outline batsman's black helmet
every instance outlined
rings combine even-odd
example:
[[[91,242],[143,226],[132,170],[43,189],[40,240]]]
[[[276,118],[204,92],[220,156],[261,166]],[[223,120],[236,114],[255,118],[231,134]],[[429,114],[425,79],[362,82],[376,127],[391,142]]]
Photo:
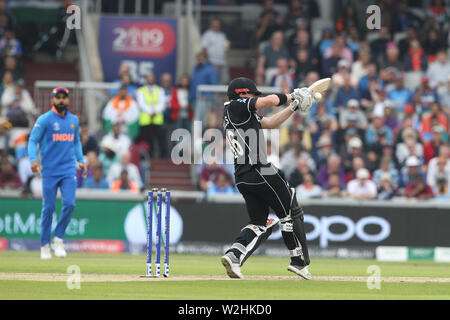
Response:
[[[239,98],[241,93],[251,93],[256,95],[257,96],[262,94],[261,92],[257,90],[255,83],[251,80],[247,78],[243,77],[239,77],[241,78],[236,78],[231,81],[228,87],[227,94],[227,95],[230,100],[234,100]]]

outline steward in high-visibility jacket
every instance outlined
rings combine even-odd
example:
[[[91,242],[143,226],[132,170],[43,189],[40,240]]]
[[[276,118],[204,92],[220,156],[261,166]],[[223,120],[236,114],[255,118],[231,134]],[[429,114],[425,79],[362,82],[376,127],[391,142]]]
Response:
[[[150,153],[151,157],[167,158],[168,154],[168,143],[165,132],[164,121],[165,102],[166,98],[164,89],[156,84],[154,74],[149,74],[147,77],[147,84],[139,88],[136,95],[138,104],[141,110],[139,121],[140,131],[140,140],[143,140],[147,142],[150,148]]]

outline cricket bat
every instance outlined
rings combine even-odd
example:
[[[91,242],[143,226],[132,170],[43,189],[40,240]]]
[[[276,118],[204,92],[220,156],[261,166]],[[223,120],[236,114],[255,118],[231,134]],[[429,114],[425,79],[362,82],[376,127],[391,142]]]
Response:
[[[317,81],[312,84],[308,89],[312,92],[314,100],[316,101],[320,101],[322,97],[322,93],[328,90],[331,80],[331,78],[325,78]],[[299,101],[294,99],[294,103],[298,105]]]

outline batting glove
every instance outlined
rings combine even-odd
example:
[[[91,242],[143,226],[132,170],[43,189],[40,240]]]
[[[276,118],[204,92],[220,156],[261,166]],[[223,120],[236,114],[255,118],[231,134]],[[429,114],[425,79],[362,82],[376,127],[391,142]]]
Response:
[[[293,93],[291,93],[291,100],[296,100],[300,103],[291,105],[291,110],[295,111],[299,109],[301,110],[299,111],[305,112],[309,111],[311,107],[314,100],[313,97],[312,93],[308,88],[304,87],[305,88],[299,88],[295,89]]]

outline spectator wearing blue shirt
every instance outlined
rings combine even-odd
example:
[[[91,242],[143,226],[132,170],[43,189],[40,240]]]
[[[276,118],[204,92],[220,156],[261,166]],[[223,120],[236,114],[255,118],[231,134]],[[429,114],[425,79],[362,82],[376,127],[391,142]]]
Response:
[[[83,188],[94,189],[109,189],[109,184],[104,176],[103,171],[103,167],[101,163],[96,163],[98,164],[94,165],[92,171],[93,171],[92,176],[85,179],[83,184]]]
[[[389,144],[393,143],[393,134],[391,129],[385,125],[383,116],[378,114],[374,114],[372,120],[372,124],[370,124],[366,131],[365,140],[369,147],[375,145],[379,140],[378,136],[384,136],[385,142]]]
[[[426,179],[426,175],[422,170],[420,166],[422,164],[418,157],[414,156],[409,156],[405,162],[405,166],[401,169],[400,174],[400,178],[399,180],[401,189],[402,188],[406,188],[406,186],[414,182],[416,176],[419,175],[423,176],[424,180]]]
[[[197,89],[199,85],[215,85],[219,84],[218,79],[217,73],[214,67],[208,60],[206,52],[202,51],[197,54],[197,63],[193,70],[191,78],[191,82],[189,92],[189,102],[198,110],[195,110],[195,120],[201,120],[208,113],[207,111],[208,107],[212,104],[212,96],[209,94],[204,94],[203,93],[201,97],[197,97]]]
[[[208,197],[215,194],[232,194],[236,192],[236,191],[231,185],[231,183],[226,175],[222,173],[220,173],[217,177],[217,178],[216,182],[212,184],[209,188],[206,193],[207,198]]]
[[[439,97],[435,89],[432,88],[429,84],[429,78],[423,75],[421,82],[419,86],[416,90],[413,97],[413,102],[416,106],[416,113],[423,115],[423,113],[430,111],[430,106],[434,103],[439,102]]]
[[[395,78],[395,89],[388,91],[387,96],[388,99],[393,102],[398,112],[399,112],[403,113],[404,109],[408,103],[410,103],[412,99],[412,93],[409,89],[404,87],[404,76],[401,74],[397,74]]]
[[[357,89],[352,87],[350,81],[350,74],[345,74],[343,77],[344,81],[344,85],[340,88],[337,91],[335,100],[334,105],[335,111],[338,112],[342,111],[347,105],[349,100],[354,99],[358,101],[359,102],[361,97],[360,93]]]
[[[123,73],[120,77],[120,79],[113,82],[118,86],[113,89],[110,89],[109,92],[110,95],[113,96],[117,95],[122,87],[126,87],[127,89],[128,94],[135,99],[136,99],[136,92],[138,88],[132,83],[132,81],[131,76],[127,73]]]
[[[399,173],[397,169],[392,165],[392,158],[387,156],[382,157],[380,163],[380,168],[374,171],[373,176],[373,181],[379,186],[381,183],[381,179],[382,175],[386,173],[390,175],[390,180],[392,184],[395,188],[399,186]]]

